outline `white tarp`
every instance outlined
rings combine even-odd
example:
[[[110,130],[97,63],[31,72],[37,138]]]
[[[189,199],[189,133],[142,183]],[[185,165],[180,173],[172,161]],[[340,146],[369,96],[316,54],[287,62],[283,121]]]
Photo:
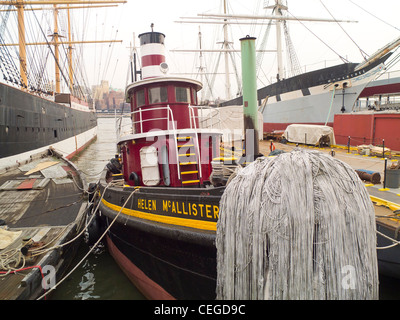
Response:
[[[243,106],[239,105],[237,106],[230,106],[215,108],[207,108],[203,109],[199,106],[198,109],[200,128],[212,128],[221,129],[223,133],[223,142],[240,141],[244,140],[244,131],[243,110]],[[263,140],[263,118],[261,112],[258,112],[258,120],[259,136],[259,140]]]
[[[328,126],[318,125],[293,124],[292,124],[287,127],[284,132],[283,136],[287,141],[295,143],[299,143],[311,145],[318,145],[321,138],[325,137],[325,139],[329,139],[328,144],[332,145],[336,145],[335,138],[333,128]]]
[[[4,249],[11,244],[21,235],[22,231],[9,231],[2,228],[0,228],[0,250]]]

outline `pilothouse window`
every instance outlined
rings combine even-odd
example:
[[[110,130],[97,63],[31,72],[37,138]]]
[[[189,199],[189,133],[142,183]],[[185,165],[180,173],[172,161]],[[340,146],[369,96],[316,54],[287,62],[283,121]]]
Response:
[[[176,87],[175,90],[176,102],[183,102],[190,103],[190,89],[185,87]]]
[[[193,87],[192,89],[192,104],[197,105],[197,93],[195,89]]]
[[[152,104],[163,102],[168,102],[168,98],[167,87],[157,87],[149,89],[149,103]]]
[[[143,90],[137,91],[135,95],[136,97],[136,107],[141,107],[139,106],[145,105],[145,99],[144,88]]]

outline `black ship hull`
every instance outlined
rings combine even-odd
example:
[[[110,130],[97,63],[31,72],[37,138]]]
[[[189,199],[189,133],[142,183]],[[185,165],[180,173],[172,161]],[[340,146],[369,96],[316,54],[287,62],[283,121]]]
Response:
[[[100,223],[103,230],[109,228],[106,238],[109,251],[125,273],[140,291],[149,299],[215,299],[216,291],[216,249],[215,245],[216,225],[219,209],[219,203],[224,187],[211,189],[199,188],[138,188],[129,200],[128,198],[135,188],[106,187],[105,179],[101,179],[99,185],[100,193],[102,197],[100,204]]]
[[[4,84],[0,84],[0,158],[8,157],[51,145],[85,132],[97,126],[96,114],[88,110],[80,110],[73,108],[67,104],[57,103],[20,90]]]
[[[398,229],[378,221],[377,224],[377,231],[378,231],[387,237],[378,234],[377,239],[377,248],[383,248],[390,247],[386,249],[377,250],[378,258],[378,266],[380,274],[391,278],[400,279],[400,250],[399,246],[393,246],[393,241],[389,239],[393,239],[399,242]]]

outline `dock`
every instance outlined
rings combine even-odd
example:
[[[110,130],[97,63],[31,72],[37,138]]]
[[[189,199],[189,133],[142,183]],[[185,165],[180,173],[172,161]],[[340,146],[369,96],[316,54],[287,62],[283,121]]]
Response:
[[[281,150],[285,152],[289,152],[297,147],[310,149],[332,154],[335,158],[339,159],[348,164],[355,170],[362,169],[379,173],[381,177],[380,183],[374,184],[368,181],[364,181],[365,185],[375,209],[377,236],[377,253],[378,257],[379,273],[386,276],[400,279],[400,236],[399,232],[400,228],[400,188],[389,188],[384,185],[385,158],[380,156],[362,155],[358,154],[357,149],[340,146],[320,147],[305,145],[297,145],[293,143],[284,144],[273,141],[275,150]],[[267,156],[270,154],[270,140],[264,140],[260,142],[260,152]],[[397,152],[393,152],[392,154],[388,155],[386,160],[388,164],[399,161],[400,157]]]
[[[70,162],[50,149],[45,152],[32,157],[28,160],[3,169],[0,178],[0,300],[27,300],[41,298],[46,298],[46,290],[56,285],[66,271],[81,241],[87,206],[84,189],[85,184],[78,169]]]

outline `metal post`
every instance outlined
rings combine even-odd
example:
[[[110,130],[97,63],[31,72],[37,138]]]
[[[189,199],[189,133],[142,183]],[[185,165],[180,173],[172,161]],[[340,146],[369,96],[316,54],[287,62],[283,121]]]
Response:
[[[246,161],[250,162],[259,156],[258,112],[257,107],[257,89],[256,68],[255,37],[246,36],[245,38],[240,39],[241,43],[242,76],[243,90],[243,105],[244,125],[245,139]]]
[[[385,155],[384,156],[385,153],[385,142],[384,141],[386,140],[383,139],[383,151],[382,156],[384,159]]]
[[[348,153],[350,153],[350,136],[348,136]]]
[[[384,172],[384,176],[383,189],[387,188],[386,187],[386,179],[387,163],[387,158],[385,158]]]

